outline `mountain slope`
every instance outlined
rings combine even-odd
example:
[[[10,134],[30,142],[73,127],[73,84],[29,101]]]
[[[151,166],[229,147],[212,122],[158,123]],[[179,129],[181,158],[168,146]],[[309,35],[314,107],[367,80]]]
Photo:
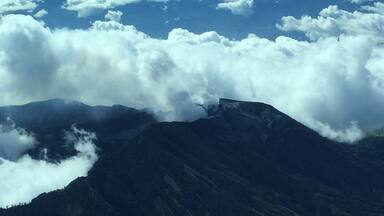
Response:
[[[136,138],[123,140],[121,145],[110,154],[103,156],[92,169],[88,177],[75,180],[65,189],[42,195],[35,199],[31,204],[0,211],[1,215],[9,216],[28,215],[32,212],[42,216],[47,215],[221,215],[304,215],[312,216],[343,215],[384,215],[384,167],[365,156],[368,148],[337,143],[322,137],[313,131],[270,106],[265,104],[241,102],[223,99],[210,117],[192,122],[173,122],[153,124],[142,131]]]
[[[35,158],[39,157],[43,149],[48,149],[48,154],[49,158],[59,160],[76,154],[72,146],[68,146],[63,138],[65,131],[70,129],[72,125],[96,133],[98,138],[97,146],[102,149],[101,153],[103,154],[111,151],[118,146],[121,139],[125,140],[133,138],[138,134],[146,127],[156,122],[155,118],[150,114],[146,112],[118,105],[110,106],[91,106],[75,101],[69,101],[57,99],[31,103],[25,105],[0,107],[0,124],[6,124],[13,123],[17,126],[25,129],[35,135],[39,143],[38,147],[33,149],[29,153]]]

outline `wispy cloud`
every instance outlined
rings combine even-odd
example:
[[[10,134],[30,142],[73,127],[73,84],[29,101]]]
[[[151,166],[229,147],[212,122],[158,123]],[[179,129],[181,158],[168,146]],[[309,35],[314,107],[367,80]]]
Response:
[[[28,150],[34,147],[36,143],[34,136],[23,129],[16,127],[14,123],[9,119],[7,124],[0,125],[0,158],[11,160],[16,160]]]
[[[51,163],[45,160],[39,160],[33,159],[28,155],[20,156],[14,160],[10,160],[0,155],[0,180],[1,184],[0,191],[0,207],[5,208],[23,203],[27,203],[40,194],[63,188],[75,179],[81,176],[85,176],[91,168],[97,159],[96,148],[93,142],[96,138],[95,134],[74,128],[67,132],[65,137],[74,147],[78,152],[78,154],[70,158],[64,160],[58,163]],[[20,144],[20,140],[35,140],[33,137],[26,138],[25,132],[18,128],[17,131],[9,131],[7,136],[13,139],[0,139],[0,146],[6,149],[13,149],[12,145],[25,145],[25,141]],[[5,136],[0,134],[0,137]]]
[[[40,10],[33,15],[35,18],[41,18],[47,15],[48,15],[48,11],[44,9],[42,9]]]
[[[44,1],[42,0],[1,0],[0,3],[0,14],[5,13],[19,11],[32,11],[39,5],[37,4]]]
[[[63,5],[63,9],[64,8],[71,11],[75,11],[77,12],[79,17],[84,17],[88,16],[94,12],[96,10],[105,10],[112,9],[116,7],[125,5],[132,4],[144,1],[152,2],[165,3],[169,1],[170,0],[66,0],[65,4]]]

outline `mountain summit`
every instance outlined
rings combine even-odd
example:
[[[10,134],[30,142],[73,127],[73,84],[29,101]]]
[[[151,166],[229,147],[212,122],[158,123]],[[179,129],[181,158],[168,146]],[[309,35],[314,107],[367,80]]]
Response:
[[[104,137],[97,145],[108,150],[95,165],[87,177],[83,177],[74,181],[64,189],[41,195],[28,204],[0,211],[0,215],[9,216],[32,215],[49,216],[81,216],[85,215],[106,216],[141,215],[219,215],[316,216],[352,216],[384,215],[384,166],[377,157],[368,157],[376,151],[368,145],[349,145],[332,141],[325,138],[269,105],[261,103],[243,102],[225,99],[221,99],[213,115],[193,122],[159,122],[149,121],[133,136],[121,136],[108,128],[120,125],[120,130],[138,120],[134,114],[126,118],[116,117],[111,125],[108,117],[102,121],[90,121],[83,125],[89,129],[94,129]],[[118,114],[127,109],[119,109]]]

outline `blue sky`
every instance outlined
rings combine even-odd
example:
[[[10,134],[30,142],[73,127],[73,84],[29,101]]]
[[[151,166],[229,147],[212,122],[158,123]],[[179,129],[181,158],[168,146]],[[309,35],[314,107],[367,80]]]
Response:
[[[228,10],[218,10],[217,5],[221,2],[216,0],[201,1],[197,0],[183,0],[179,1],[170,1],[166,3],[152,2],[145,1],[116,7],[112,10],[118,10],[123,12],[122,21],[124,24],[133,25],[139,30],[153,37],[161,38],[165,38],[172,29],[177,28],[183,28],[196,33],[201,33],[209,31],[215,31],[224,36],[238,39],[246,37],[250,32],[266,38],[273,39],[280,35],[287,35],[303,39],[300,34],[290,34],[278,30],[275,26],[279,22],[282,17],[287,15],[299,17],[305,14],[315,16],[324,8],[330,5],[338,5],[339,8],[351,11],[357,9],[360,5],[353,4],[345,0],[270,0],[256,0],[252,8],[253,14],[245,16],[233,14]],[[33,12],[43,9],[49,12],[45,17],[41,18],[50,28],[88,28],[91,22],[98,20],[102,20],[107,10],[97,10],[85,17],[78,17],[76,12],[63,9],[64,1],[56,0],[47,0],[39,3],[38,7]],[[17,12],[18,13],[29,13],[24,11]]]

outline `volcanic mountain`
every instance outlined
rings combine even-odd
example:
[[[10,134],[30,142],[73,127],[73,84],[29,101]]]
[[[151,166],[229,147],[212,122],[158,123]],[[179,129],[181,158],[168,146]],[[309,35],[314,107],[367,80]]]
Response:
[[[354,145],[335,142],[321,136],[268,104],[221,99],[218,105],[209,110],[209,116],[192,122],[157,122],[153,116],[145,112],[120,106],[106,107],[92,107],[76,102],[69,103],[61,100],[53,100],[25,105],[0,108],[0,114],[5,122],[8,116],[19,126],[36,133],[40,143],[52,153],[50,157],[56,159],[67,157],[71,152],[63,147],[59,137],[62,130],[75,124],[80,128],[95,132],[99,138],[96,143],[100,149],[100,158],[87,177],[78,178],[64,189],[40,195],[28,204],[0,210],[0,215],[9,216],[37,215],[42,216],[131,216],[162,215],[230,216],[237,215],[278,216],[357,216],[384,215],[384,139],[377,137],[367,138]],[[32,150],[30,154],[37,156],[38,150]]]

